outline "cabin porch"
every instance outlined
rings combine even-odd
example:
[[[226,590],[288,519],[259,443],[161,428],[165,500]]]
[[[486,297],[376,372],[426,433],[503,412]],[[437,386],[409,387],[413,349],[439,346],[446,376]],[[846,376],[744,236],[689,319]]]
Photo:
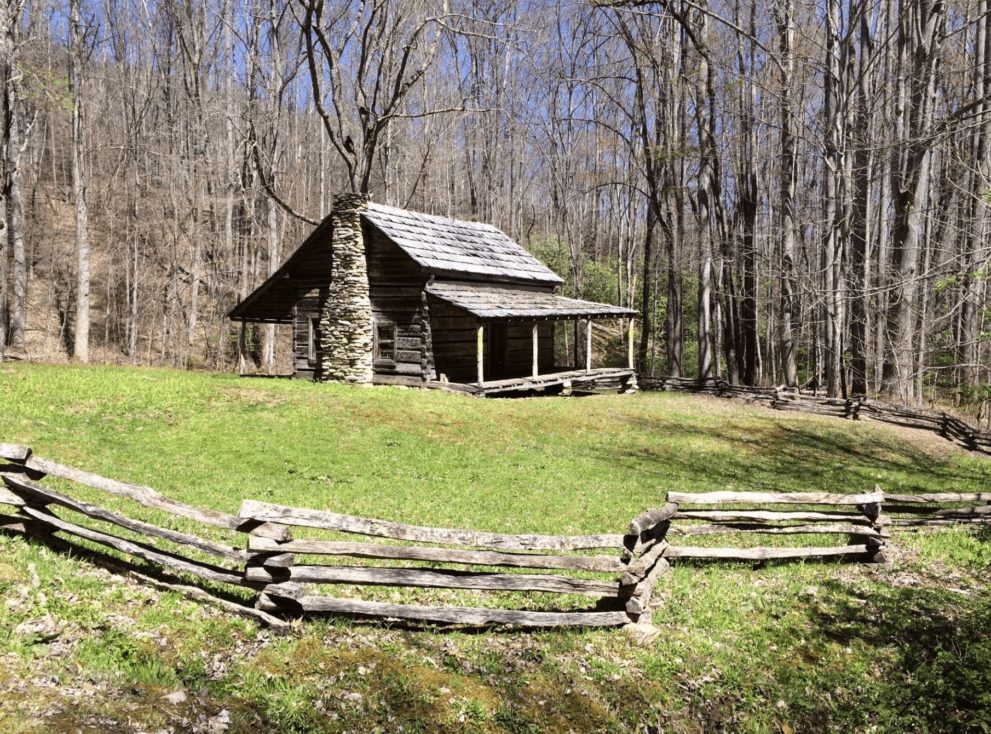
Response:
[[[635,371],[631,368],[622,368],[608,367],[588,370],[571,370],[551,373],[543,375],[486,381],[479,384],[468,386],[474,389],[475,394],[487,396],[497,396],[523,392],[569,394],[574,390],[614,390],[622,393],[636,391]]]
[[[453,333],[470,332],[471,340],[460,336],[459,362],[454,370],[443,354],[437,356],[437,368],[430,377],[376,373],[373,377],[373,383],[414,386],[448,390],[483,396],[507,396],[517,394],[570,394],[574,391],[617,391],[621,393],[634,392],[637,388],[634,366],[634,321],[631,315],[618,319],[613,314],[568,318],[557,314],[537,319],[504,318],[497,320],[482,320],[469,313],[462,317],[470,319],[470,329],[460,328]],[[625,339],[625,366],[593,366],[593,325],[599,320],[620,320]],[[563,362],[556,360],[554,342],[555,325],[573,326],[575,335],[582,333],[581,351],[577,342],[572,345],[573,360],[565,358]],[[517,357],[508,358],[505,334],[526,334],[525,360],[518,355],[523,351],[518,343],[512,353]],[[492,339],[492,331],[502,335],[501,339]],[[501,369],[493,369],[493,365],[501,365]]]
[[[608,390],[624,393],[633,392],[637,389],[635,371],[630,368],[605,367],[588,370],[567,370],[532,376],[485,381],[481,383],[463,383],[434,380],[424,381],[419,378],[408,376],[375,374],[372,383],[383,385],[399,385],[432,389],[440,389],[482,396],[504,396],[520,393],[553,394],[567,395],[574,391],[585,391]]]
[[[621,307],[569,298],[544,290],[506,284],[447,281],[431,281],[426,288],[429,299],[435,377],[441,386],[481,395],[502,395],[516,393],[561,393],[576,388],[630,391],[636,388],[633,366],[634,346],[634,311]],[[614,352],[609,367],[593,364],[593,326],[600,321],[619,322],[625,346],[625,365],[619,366]]]

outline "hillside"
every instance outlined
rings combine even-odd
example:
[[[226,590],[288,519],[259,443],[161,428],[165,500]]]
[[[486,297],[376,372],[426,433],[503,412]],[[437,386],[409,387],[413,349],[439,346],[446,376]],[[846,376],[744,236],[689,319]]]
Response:
[[[647,642],[620,631],[441,631],[335,620],[306,621],[283,639],[212,607],[148,587],[19,537],[0,537],[0,731],[447,731],[510,732],[619,731],[978,731],[991,710],[991,604],[985,580],[991,560],[988,534],[951,530],[934,534],[898,534],[888,566],[679,564],[663,581],[653,620],[661,635]],[[193,504],[235,512],[242,496],[416,523],[515,532],[619,532],[640,510],[661,503],[667,490],[755,489],[861,491],[879,483],[888,491],[983,490],[991,477],[991,463],[931,436],[881,425],[777,413],[694,396],[665,394],[487,401],[436,392],[335,386],[167,370],[0,364],[0,441],[24,443],[51,458],[154,488]]]

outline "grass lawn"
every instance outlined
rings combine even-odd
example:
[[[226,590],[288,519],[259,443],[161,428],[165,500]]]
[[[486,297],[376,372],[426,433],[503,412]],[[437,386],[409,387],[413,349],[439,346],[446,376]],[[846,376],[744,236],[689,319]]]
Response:
[[[987,731],[991,720],[991,603],[986,582],[991,556],[988,535],[952,529],[941,533],[895,536],[892,563],[882,568],[831,564],[680,564],[660,584],[653,620],[662,635],[645,645],[622,631],[436,631],[329,619],[307,621],[283,639],[223,611],[110,574],[92,563],[17,537],[0,537],[0,731],[427,732]],[[873,424],[787,414],[694,396],[659,394],[490,401],[426,391],[335,386],[161,370],[0,364],[0,441],[29,444],[40,455],[122,480],[146,484],[183,502],[234,512],[245,497],[421,524],[511,532],[575,533],[622,532],[634,514],[663,502],[666,490],[759,489],[865,492],[877,483],[890,491],[986,490],[991,473],[991,459],[967,454],[935,436]],[[103,495],[100,504],[161,523],[162,517]],[[170,527],[205,530],[170,518]]]

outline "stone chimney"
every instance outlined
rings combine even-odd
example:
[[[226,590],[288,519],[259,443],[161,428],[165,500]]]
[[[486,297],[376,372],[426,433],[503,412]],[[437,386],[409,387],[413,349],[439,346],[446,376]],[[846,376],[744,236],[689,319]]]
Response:
[[[334,195],[331,222],[332,274],[327,296],[320,320],[320,347],[321,379],[328,380],[367,383],[372,381],[372,319],[365,249],[360,214],[367,207],[368,197],[364,194],[343,193]]]

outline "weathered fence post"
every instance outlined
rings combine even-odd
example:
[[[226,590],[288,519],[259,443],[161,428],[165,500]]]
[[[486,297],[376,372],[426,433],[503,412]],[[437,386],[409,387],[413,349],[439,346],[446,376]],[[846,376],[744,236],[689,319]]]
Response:
[[[257,609],[268,612],[293,611],[295,605],[294,598],[299,595],[300,586],[291,581],[292,568],[295,563],[295,554],[279,551],[277,546],[290,542],[292,538],[290,530],[287,526],[272,522],[258,522],[255,527],[251,527],[253,518],[244,501],[239,510],[239,517],[250,522],[245,527],[248,532],[247,553],[244,573],[246,582],[258,591],[258,598],[255,605]],[[257,547],[259,539],[268,541],[263,550]]]
[[[25,499],[11,484],[12,479],[4,476],[3,481],[6,487],[0,487],[0,503],[16,508],[17,515],[4,516],[2,526],[10,531],[23,532],[39,538],[43,538],[53,535],[55,530],[51,525],[32,515],[25,508],[29,506],[34,512],[45,514],[48,503],[36,497]],[[17,472],[19,476],[32,475],[40,478],[43,474],[30,472],[25,464],[33,453],[30,447],[14,444],[0,443],[0,459],[11,463],[4,467],[4,472]]]
[[[663,556],[668,546],[665,538],[671,519],[677,512],[678,504],[668,502],[664,507],[646,510],[631,521],[624,539],[625,550],[621,559],[628,566],[620,582],[620,598],[625,601],[625,609],[632,622],[637,622],[642,615],[648,612],[652,595],[659,578],[670,569],[670,564]]]
[[[871,528],[876,531],[876,535],[864,537],[863,541],[867,548],[867,561],[871,563],[887,564],[887,558],[884,553],[885,543],[884,534],[884,528],[886,521],[882,514],[884,500],[882,487],[876,484],[873,491],[880,496],[878,501],[856,506],[863,513],[870,523]]]

